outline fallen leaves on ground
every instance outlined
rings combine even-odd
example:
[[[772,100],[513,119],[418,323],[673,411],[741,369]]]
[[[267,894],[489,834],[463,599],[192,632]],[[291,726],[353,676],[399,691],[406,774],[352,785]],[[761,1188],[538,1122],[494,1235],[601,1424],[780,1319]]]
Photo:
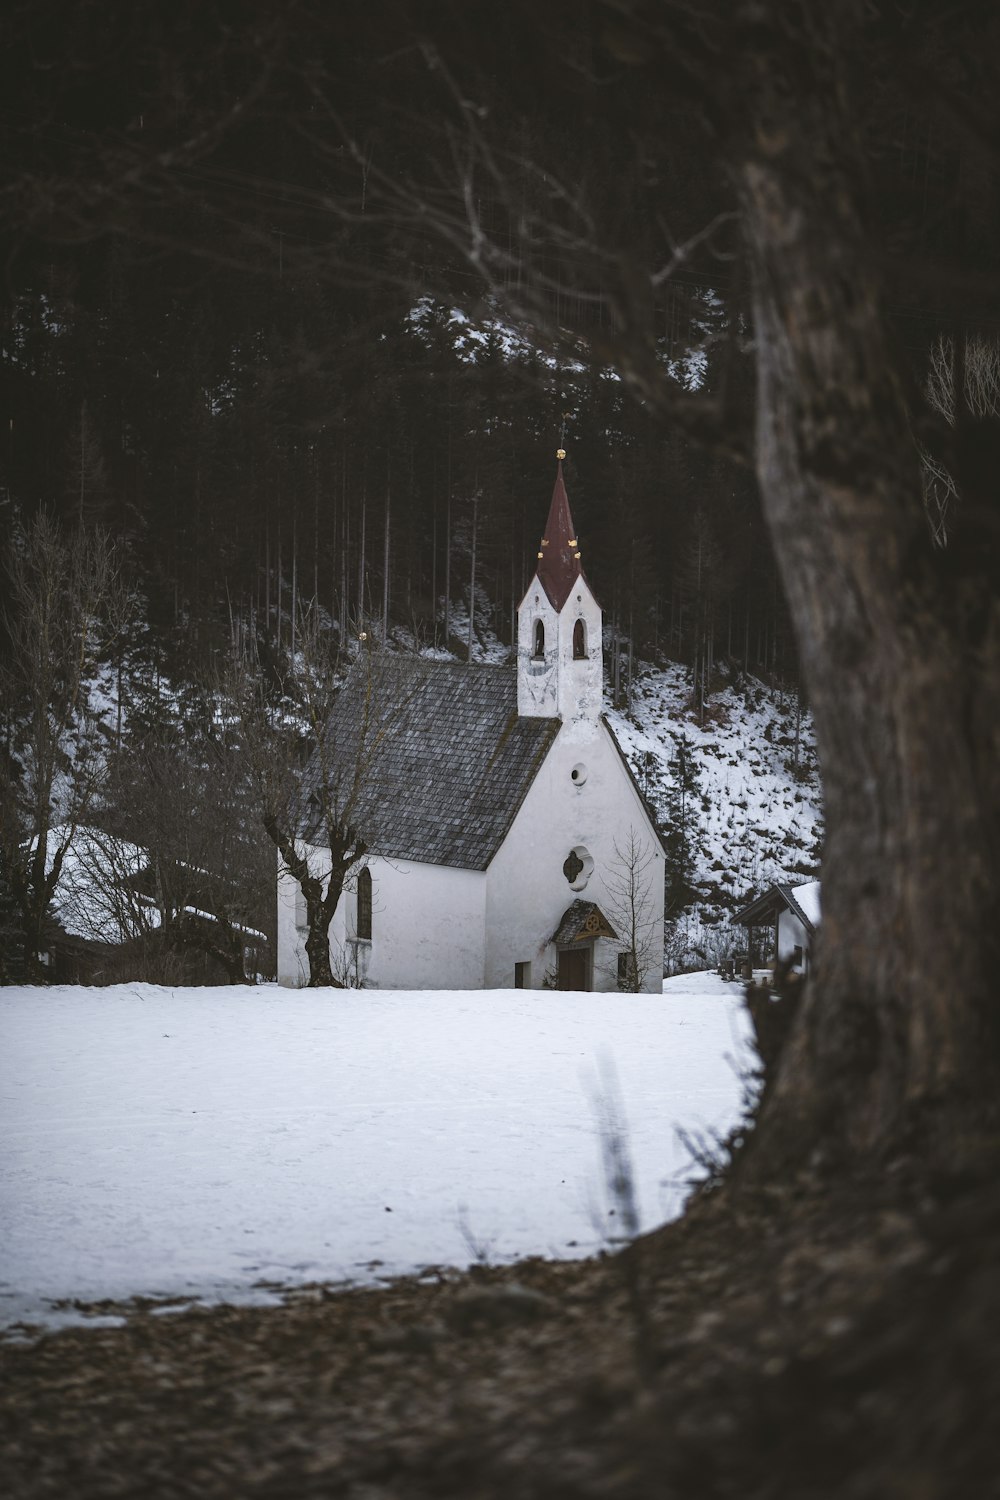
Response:
[[[282,1307],[193,1309],[159,1316],[152,1305],[138,1308],[123,1327],[68,1330],[2,1350],[0,1490],[11,1499],[196,1496],[366,1500],[534,1500],[708,1496],[950,1500],[1000,1492],[1000,1454],[993,1415],[1000,1397],[1000,1194],[989,1180],[936,1194],[864,1180],[832,1188],[803,1184],[751,1196],[730,1190],[695,1205],[685,1218],[612,1258],[583,1263],[534,1261],[354,1290],[300,1289]]]

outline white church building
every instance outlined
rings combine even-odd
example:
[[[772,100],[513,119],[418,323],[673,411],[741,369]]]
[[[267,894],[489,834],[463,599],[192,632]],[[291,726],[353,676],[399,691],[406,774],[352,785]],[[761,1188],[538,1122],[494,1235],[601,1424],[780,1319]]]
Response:
[[[348,983],[399,989],[557,988],[571,990],[660,989],[663,973],[664,850],[647,806],[603,712],[602,613],[583,571],[562,471],[562,452],[534,576],[519,608],[515,667],[449,663],[372,652],[355,665],[337,702],[324,764],[335,757],[351,790],[351,817],[369,851],[362,866],[351,872],[330,928],[333,972]],[[283,872],[278,879],[278,978],[283,985],[302,986],[308,977],[304,902],[297,883]],[[316,818],[308,817],[309,770],[299,846],[317,873],[330,866]]]

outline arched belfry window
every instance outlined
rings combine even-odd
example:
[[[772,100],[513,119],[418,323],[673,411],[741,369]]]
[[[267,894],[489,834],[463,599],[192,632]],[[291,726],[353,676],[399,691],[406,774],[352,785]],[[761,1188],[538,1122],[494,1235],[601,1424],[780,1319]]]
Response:
[[[574,626],[573,637],[573,659],[583,659],[587,658],[586,631],[583,619],[577,619]]]
[[[544,658],[545,650],[545,636],[544,625],[541,619],[536,619],[534,627],[534,649],[533,654],[535,658]]]
[[[369,869],[365,867],[358,873],[357,884],[357,938],[364,940],[372,940],[372,877]]]

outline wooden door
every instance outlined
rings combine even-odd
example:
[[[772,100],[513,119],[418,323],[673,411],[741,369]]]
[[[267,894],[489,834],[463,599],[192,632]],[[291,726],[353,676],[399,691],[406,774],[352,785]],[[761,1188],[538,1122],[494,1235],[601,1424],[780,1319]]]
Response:
[[[588,991],[590,987],[589,962],[589,948],[585,946],[558,951],[557,972],[557,989],[569,991]]]

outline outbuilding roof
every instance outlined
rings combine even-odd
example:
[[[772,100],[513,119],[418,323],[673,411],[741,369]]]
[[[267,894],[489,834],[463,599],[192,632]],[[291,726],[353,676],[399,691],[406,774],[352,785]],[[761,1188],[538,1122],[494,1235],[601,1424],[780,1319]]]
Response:
[[[320,785],[335,785],[337,799],[373,854],[483,871],[497,852],[562,723],[559,719],[518,717],[515,669],[488,665],[443,663],[420,658],[366,653],[353,667],[339,697],[322,746],[315,753],[304,774],[301,834],[312,843],[323,843]]]
[[[797,916],[810,934],[814,933],[819,925],[821,912],[820,897],[820,881],[812,881],[796,887],[781,883],[774,885],[734,915],[734,920],[742,925],[753,926],[773,923],[782,909],[787,909]]]

